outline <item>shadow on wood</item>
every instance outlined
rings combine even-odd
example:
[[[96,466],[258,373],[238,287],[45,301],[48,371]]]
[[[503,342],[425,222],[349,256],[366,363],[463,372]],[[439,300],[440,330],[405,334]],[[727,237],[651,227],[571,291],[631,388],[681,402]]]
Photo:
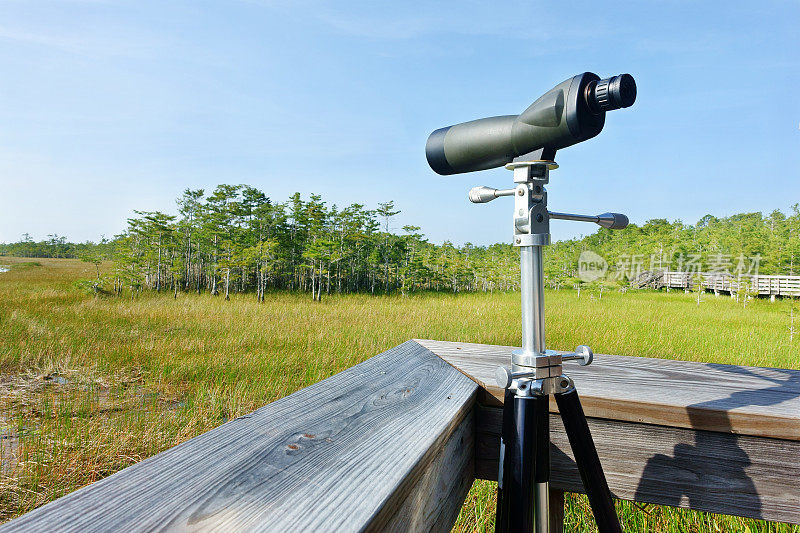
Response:
[[[611,490],[617,498],[800,524],[800,371],[756,368],[627,357],[598,355],[592,367],[566,366],[565,370],[576,382]],[[479,382],[492,396],[477,408],[476,477],[496,481],[501,419],[500,389],[491,382],[495,366],[507,363],[511,347],[419,341],[453,365]],[[584,492],[560,418],[554,415],[551,420],[552,487],[572,492]],[[558,412],[553,401],[550,412]]]

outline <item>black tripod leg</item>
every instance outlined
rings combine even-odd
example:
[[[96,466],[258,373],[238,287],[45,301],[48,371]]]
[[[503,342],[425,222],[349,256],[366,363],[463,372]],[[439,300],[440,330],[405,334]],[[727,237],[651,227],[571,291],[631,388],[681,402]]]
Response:
[[[560,414],[585,488],[588,496],[598,529],[600,533],[621,533],[621,529],[610,493],[594,443],[576,390],[574,388],[567,392],[555,395]]]
[[[513,469],[512,461],[516,431],[514,427],[514,398],[515,394],[513,390],[505,389],[501,435],[498,479],[497,504],[495,527],[495,533],[507,533],[509,529],[511,484],[511,476]]]
[[[515,430],[515,445],[512,452],[513,456],[510,511],[510,531],[526,533],[533,531],[533,521],[534,517],[533,508],[535,451],[536,437],[535,398],[514,396]]]
[[[550,474],[544,472],[537,476],[537,467],[542,468],[549,465],[549,453],[546,457],[548,464],[541,464],[546,455],[537,453],[538,444],[542,441],[547,442],[547,448],[549,452],[549,417],[547,413],[548,396],[524,396],[516,395],[514,399],[515,431],[516,431],[513,455],[509,531],[528,533],[534,531],[537,517],[535,512],[536,503],[535,499],[537,479],[548,479]]]

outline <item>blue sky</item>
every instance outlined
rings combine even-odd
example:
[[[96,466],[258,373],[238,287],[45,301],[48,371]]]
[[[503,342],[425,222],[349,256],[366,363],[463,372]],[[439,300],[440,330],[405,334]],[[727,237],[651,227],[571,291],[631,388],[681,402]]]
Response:
[[[633,108],[610,113],[601,136],[558,153],[561,168],[551,174],[550,205],[553,210],[595,213],[610,210],[625,212],[636,224],[655,217],[694,222],[706,213],[720,216],[746,211],[786,210],[800,199],[800,2],[725,2],[361,2],[0,0],[0,241],[16,241],[25,231],[38,239],[55,232],[78,241],[121,232],[133,209],[174,211],[174,200],[185,187],[209,189],[219,183],[249,183],[280,202],[296,191],[319,194],[340,206],[355,202],[371,205],[392,199],[402,211],[393,225],[418,224],[432,241],[483,244],[510,240],[511,205],[502,199],[487,205],[470,205],[465,194],[472,185],[510,186],[510,172],[500,169],[443,178],[430,171],[424,157],[425,139],[435,128],[486,116],[519,113],[554,84],[586,70],[604,77],[630,71],[638,81],[639,97]],[[580,223],[555,222],[554,238],[565,238],[594,231]]]

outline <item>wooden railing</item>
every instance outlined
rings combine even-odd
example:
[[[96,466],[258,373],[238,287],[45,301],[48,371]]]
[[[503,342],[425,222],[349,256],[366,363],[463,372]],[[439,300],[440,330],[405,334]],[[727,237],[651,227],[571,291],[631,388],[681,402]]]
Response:
[[[494,369],[509,360],[510,347],[412,340],[347,370],[35,510],[0,527],[0,531],[142,531],[149,530],[230,531],[378,531],[449,531],[474,478],[496,479],[502,394],[493,382]],[[800,372],[794,371],[599,355],[591,367],[566,366],[576,384],[612,491],[617,498],[800,524]],[[553,515],[559,516],[562,491],[583,491],[561,422],[552,420]]]
[[[695,288],[699,278],[702,279],[703,289],[718,292],[726,292],[732,294],[742,290],[752,295],[771,296],[800,296],[800,276],[780,275],[749,275],[735,276],[725,273],[703,272],[655,271],[649,271],[641,274],[635,284],[642,286],[649,286],[655,288],[673,288],[689,290]]]

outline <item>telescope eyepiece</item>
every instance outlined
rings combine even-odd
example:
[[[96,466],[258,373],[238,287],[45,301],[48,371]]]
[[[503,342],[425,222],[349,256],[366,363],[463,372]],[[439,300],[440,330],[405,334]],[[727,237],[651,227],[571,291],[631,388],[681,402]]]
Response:
[[[587,91],[586,98],[590,108],[597,112],[604,112],[632,106],[636,99],[637,91],[635,80],[630,74],[622,74],[613,77],[600,80],[588,86]]]

